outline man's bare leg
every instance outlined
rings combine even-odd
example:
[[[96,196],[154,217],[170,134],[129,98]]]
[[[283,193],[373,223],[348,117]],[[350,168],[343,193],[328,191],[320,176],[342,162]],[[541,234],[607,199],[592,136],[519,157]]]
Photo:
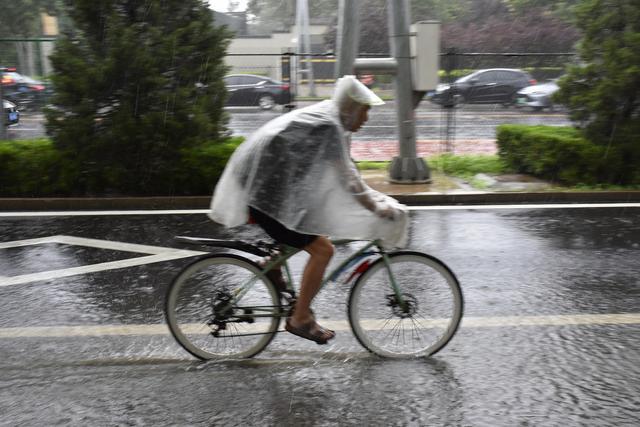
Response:
[[[304,270],[299,295],[296,301],[294,313],[289,321],[292,326],[297,327],[307,324],[313,320],[313,315],[311,314],[310,307],[312,301],[320,289],[324,273],[334,253],[334,247],[330,240],[325,237],[319,236],[311,243],[303,249],[311,255]]]

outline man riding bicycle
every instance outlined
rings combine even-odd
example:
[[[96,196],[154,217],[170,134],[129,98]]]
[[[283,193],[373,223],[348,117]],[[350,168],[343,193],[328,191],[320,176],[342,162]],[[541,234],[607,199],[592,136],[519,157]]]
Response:
[[[385,104],[382,100],[353,76],[345,76],[338,80],[332,99],[282,115],[261,127],[237,149],[230,159],[216,188],[212,199],[210,217],[215,221],[229,227],[245,224],[251,219],[258,224],[277,242],[305,250],[310,256],[304,270],[299,293],[293,313],[286,323],[286,331],[323,345],[335,336],[335,332],[322,327],[316,321],[310,305],[320,288],[325,270],[334,252],[334,247],[328,237],[361,240],[379,239],[388,247],[400,247],[406,245],[408,218],[406,208],[393,199],[370,188],[362,179],[349,155],[348,135],[359,130],[368,119],[368,112],[371,106]]]

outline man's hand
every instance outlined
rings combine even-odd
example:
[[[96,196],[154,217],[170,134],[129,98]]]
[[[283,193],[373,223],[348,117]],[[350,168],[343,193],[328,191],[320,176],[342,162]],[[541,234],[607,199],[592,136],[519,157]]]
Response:
[[[383,218],[391,220],[395,220],[396,217],[400,214],[399,210],[389,205],[386,205],[379,207],[375,210],[375,214],[380,217]]]

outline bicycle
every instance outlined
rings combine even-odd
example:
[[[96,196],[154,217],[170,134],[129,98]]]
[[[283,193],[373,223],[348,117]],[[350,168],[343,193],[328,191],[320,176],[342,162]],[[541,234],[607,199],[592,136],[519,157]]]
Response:
[[[281,319],[287,317],[295,304],[295,293],[292,276],[287,260],[301,250],[295,248],[262,241],[252,243],[243,241],[177,236],[177,240],[184,243],[235,250],[260,257],[269,257],[264,267],[245,255],[228,252],[206,254],[188,265],[173,279],[166,296],[165,313],[170,331],[180,345],[194,356],[202,360],[252,357],[264,350],[278,332]],[[386,252],[377,240],[367,243],[330,272],[323,282],[336,281],[346,272],[350,272],[345,284],[352,283],[348,300],[348,318],[351,329],[361,345],[372,353],[387,357],[414,357],[431,356],[443,348],[455,334],[463,314],[463,295],[458,281],[453,272],[441,261],[432,256],[419,252],[405,250]],[[276,266],[280,265],[287,288],[279,290],[266,275]],[[335,245],[352,241],[335,241]]]

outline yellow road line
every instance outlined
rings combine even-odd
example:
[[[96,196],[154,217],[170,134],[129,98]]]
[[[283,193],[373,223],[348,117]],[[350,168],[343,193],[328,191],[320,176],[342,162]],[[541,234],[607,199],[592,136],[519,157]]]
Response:
[[[592,325],[635,325],[640,324],[640,313],[624,313],[620,314],[586,314],[564,315],[522,316],[468,317],[463,318],[461,328],[480,328],[534,326],[569,326]],[[75,337],[126,336],[169,335],[168,325],[162,324],[137,324],[135,325],[110,325],[27,327],[0,328],[0,338],[42,338]],[[339,331],[350,331],[348,320],[327,320],[322,322],[323,326]],[[363,321],[366,329],[376,329],[381,327],[387,322],[380,320],[371,319]],[[434,319],[429,321],[421,321],[420,325],[424,327],[441,327],[447,323],[440,319]],[[264,324],[254,324],[243,325],[242,332],[255,332],[264,328]],[[188,325],[190,333],[206,332],[202,325]]]

